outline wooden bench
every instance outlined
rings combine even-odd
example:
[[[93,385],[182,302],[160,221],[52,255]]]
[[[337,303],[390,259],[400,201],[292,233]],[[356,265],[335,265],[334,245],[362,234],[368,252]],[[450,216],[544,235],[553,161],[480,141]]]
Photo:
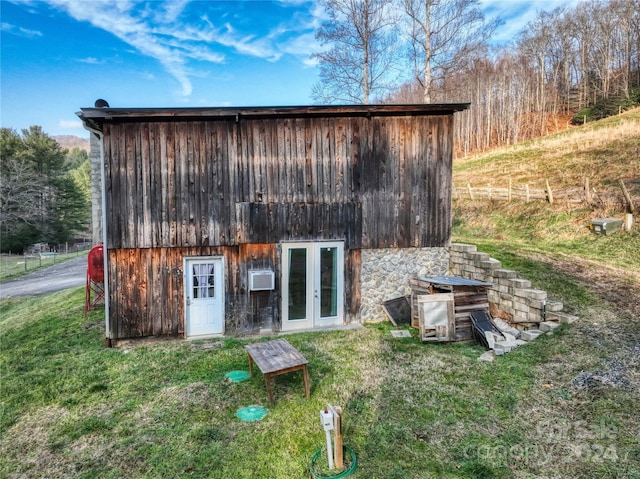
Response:
[[[308,362],[300,352],[296,349],[285,339],[278,339],[244,346],[248,353],[250,374],[253,376],[253,362],[257,365],[265,377],[267,391],[270,403],[273,404],[272,388],[270,378],[274,376],[291,372],[302,370],[304,382],[306,397],[310,398],[310,392],[309,377],[307,367]]]

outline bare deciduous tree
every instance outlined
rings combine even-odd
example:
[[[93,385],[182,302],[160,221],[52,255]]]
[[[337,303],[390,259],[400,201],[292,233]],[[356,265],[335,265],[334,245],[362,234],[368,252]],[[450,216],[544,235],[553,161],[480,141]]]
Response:
[[[442,82],[451,71],[463,68],[476,56],[486,48],[486,42],[493,34],[499,23],[499,19],[486,23],[480,9],[478,0],[404,0],[404,7],[408,20],[408,33],[410,44],[410,55],[416,75],[423,91],[423,100],[426,104],[432,101],[433,82]]]
[[[322,0],[322,4],[329,17],[328,21],[324,22],[315,36],[319,41],[330,48],[312,56],[319,61],[321,82],[315,86],[312,94],[315,100],[324,103],[346,102],[367,104],[374,93],[380,95],[390,88],[390,72],[394,59],[393,54],[397,36],[395,31],[397,19],[393,13],[390,0]]]

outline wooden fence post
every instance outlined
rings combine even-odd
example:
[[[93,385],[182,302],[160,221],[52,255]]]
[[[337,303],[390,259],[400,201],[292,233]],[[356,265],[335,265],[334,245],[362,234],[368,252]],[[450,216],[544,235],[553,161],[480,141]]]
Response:
[[[632,199],[622,179],[618,180],[620,186],[622,190],[623,195],[627,203],[628,207],[628,212],[630,213],[634,213],[634,209],[635,209]]]
[[[585,180],[584,190],[585,192],[585,199],[587,203],[587,204],[591,205],[593,201],[592,193],[591,192],[590,181],[588,177],[586,177]]]
[[[468,188],[468,192],[471,200],[473,200],[474,199],[470,183],[468,183],[467,188]]]
[[[530,200],[529,184],[528,186],[528,184],[525,185],[526,202],[527,204]]]
[[[508,191],[508,202],[511,202],[512,198],[512,180],[513,179],[509,178]]]
[[[553,202],[553,196],[552,192],[548,179],[546,179],[545,182],[546,182],[547,196],[548,201],[551,205]]]

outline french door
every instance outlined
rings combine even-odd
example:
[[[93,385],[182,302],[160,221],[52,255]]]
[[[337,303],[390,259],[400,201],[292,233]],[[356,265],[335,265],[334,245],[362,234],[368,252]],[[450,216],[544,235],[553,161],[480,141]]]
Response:
[[[185,258],[185,317],[187,337],[191,337],[224,334],[224,288],[223,257],[201,257],[199,258]]]
[[[314,243],[282,243],[282,331],[288,331],[343,324],[344,294],[344,242],[316,242]]]

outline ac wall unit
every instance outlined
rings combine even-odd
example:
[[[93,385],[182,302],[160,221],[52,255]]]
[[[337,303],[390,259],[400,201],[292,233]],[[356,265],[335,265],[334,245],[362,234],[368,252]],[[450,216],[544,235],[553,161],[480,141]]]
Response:
[[[258,291],[273,290],[275,287],[275,276],[274,271],[268,270],[249,270],[249,291]]]

